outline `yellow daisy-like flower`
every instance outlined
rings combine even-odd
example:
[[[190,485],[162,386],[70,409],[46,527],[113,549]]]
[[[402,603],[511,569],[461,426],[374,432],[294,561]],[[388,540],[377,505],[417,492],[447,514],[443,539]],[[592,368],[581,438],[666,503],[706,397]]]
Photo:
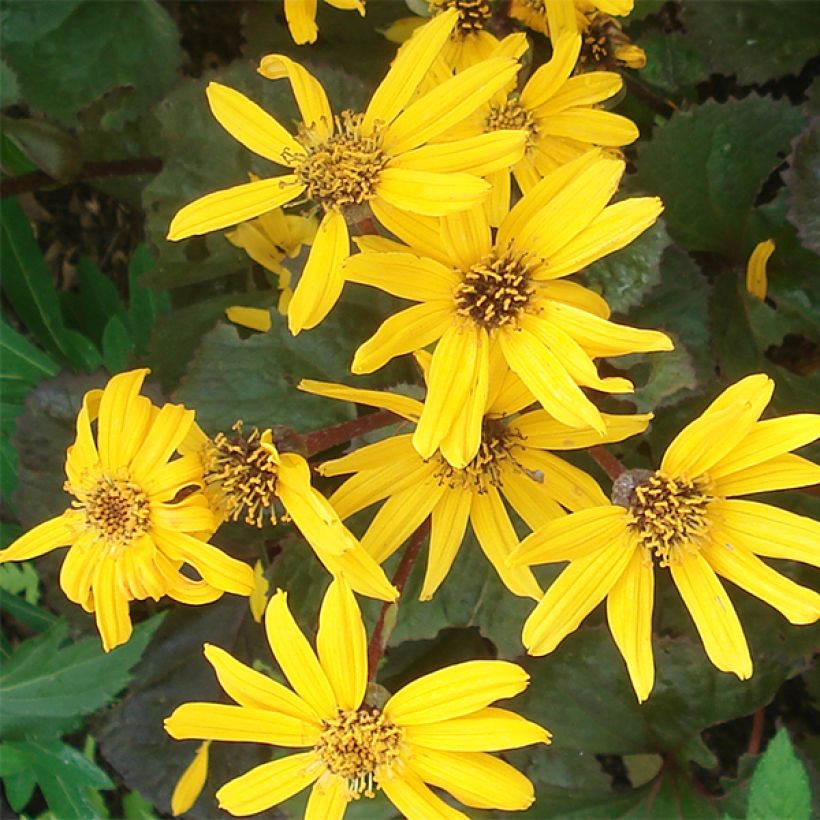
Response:
[[[548,173],[597,146],[616,148],[629,144],[639,137],[639,130],[627,117],[599,109],[597,105],[617,94],[624,87],[620,74],[605,71],[572,76],[581,49],[581,37],[576,33],[565,33],[556,40],[552,58],[533,73],[519,94],[512,85],[497,92],[489,102],[444,137],[463,138],[502,129],[524,129],[528,135],[524,157],[511,168],[521,191],[527,193]],[[487,176],[494,188],[488,201],[491,224],[497,224],[510,208],[510,169],[500,169]],[[503,53],[518,53],[527,47],[524,35],[516,34],[506,38],[500,47]]]
[[[68,598],[94,614],[105,652],[127,641],[132,633],[128,601],[167,596],[187,604],[208,604],[228,592],[249,596],[254,586],[252,569],[205,542],[219,525],[202,490],[202,465],[197,457],[175,457],[194,424],[194,412],[181,405],[167,404],[159,409],[139,393],[147,368],[114,376],[103,389],[86,392],[76,425],[76,441],[67,451],[65,488],[74,498],[70,510],[37,526],[0,553],[0,562],[28,560],[65,545],[70,547],[61,568],[60,585]],[[202,580],[193,580],[179,570],[185,565],[193,568]]]
[[[318,35],[318,28],[316,22],[317,0],[284,0],[284,12],[289,31],[295,43],[299,45],[314,43]],[[365,16],[365,0],[323,0],[329,5],[342,10],[357,10],[360,16]]]
[[[488,753],[551,740],[548,731],[508,710],[489,706],[495,700],[510,698],[527,688],[528,675],[520,666],[504,661],[473,661],[447,667],[408,684],[382,704],[368,700],[367,637],[356,600],[345,583],[335,579],[325,595],[320,614],[315,653],[288,610],[286,593],[280,590],[272,599],[265,613],[266,634],[272,653],[293,690],[246,666],[216,646],[205,645],[205,654],[226,693],[239,705],[183,703],[164,723],[172,738],[253,742],[306,750],[262,764],[222,786],[216,794],[220,807],[234,815],[244,816],[264,811],[312,785],[305,820],[340,820],[350,800],[372,797],[379,788],[409,820],[466,817],[435,794],[427,784],[443,789],[465,805],[483,809],[524,810],[534,801],[533,784],[513,767]]]
[[[672,342],[661,332],[629,328],[608,321],[609,309],[600,297],[580,285],[559,280],[628,243],[654,222],[663,208],[658,198],[632,198],[607,206],[624,171],[624,162],[592,152],[550,173],[508,212],[494,236],[483,207],[435,220],[404,214],[385,205],[373,205],[379,220],[408,245],[375,237],[359,241],[365,252],[350,258],[344,268],[344,277],[419,303],[388,318],[373,336],[357,350],[352,366],[353,373],[373,372],[394,357],[437,343],[430,370],[428,395],[412,443],[423,458],[429,458],[449,439],[446,457],[454,467],[464,468],[478,452],[481,440],[481,421],[487,401],[491,357],[498,352],[552,417],[570,427],[591,427],[603,434],[605,421],[580,386],[612,393],[629,392],[633,386],[624,378],[599,378],[592,357],[672,349]]]
[[[291,286],[291,273],[281,262],[286,258],[297,258],[304,247],[313,243],[319,222],[313,216],[291,215],[285,213],[280,207],[251,221],[239,224],[235,229],[225,234],[227,239],[235,246],[243,249],[252,260],[277,276],[280,295],[277,308],[284,315],[293,293]],[[254,308],[228,308],[228,317],[231,321],[258,329],[269,330],[270,318],[268,311]],[[251,175],[252,181],[258,178]],[[250,311],[244,314],[237,311]]]
[[[181,209],[171,223],[168,239],[177,240],[247,221],[303,196],[322,208],[323,214],[306,264],[288,308],[289,327],[294,334],[318,324],[335,304],[344,285],[340,267],[351,251],[346,216],[358,222],[366,205],[384,204],[415,213],[437,216],[468,208],[484,200],[491,186],[480,176],[516,163],[523,153],[525,133],[504,131],[438,146],[425,144],[470,114],[515,75],[519,66],[513,58],[501,57],[474,66],[413,101],[416,89],[439,54],[458,18],[455,10],[443,13],[419,30],[394,61],[363,114],[344,111],[334,118],[324,90],[309,72],[283,55],[264,56],[258,71],[269,79],[289,78],[303,121],[296,138],[242,93],[212,82],[206,92],[214,116],[233,137],[264,158],[293,169],[291,174],[255,181],[206,195]]]
[[[638,699],[647,699],[655,682],[651,638],[655,563],[668,568],[701,637],[708,657],[716,667],[745,679],[752,675],[752,661],[739,619],[719,575],[779,610],[791,623],[808,624],[820,618],[820,595],[777,573],[757,556],[793,560],[820,566],[820,523],[790,512],[735,496],[810,485],[820,481],[820,467],[789,452],[820,437],[820,415],[802,414],[758,421],[773,392],[773,382],[763,374],[749,376],[724,391],[697,420],[688,425],[670,444],[657,471],[629,471],[617,480],[612,494],[617,503],[582,511],[548,524],[524,540],[513,560],[516,565],[563,561],[571,561],[524,624],[523,642],[531,654],[542,655],[552,651],[606,596],[609,627],[626,664]]]
[[[482,550],[509,590],[517,595],[539,599],[543,593],[529,569],[508,567],[507,560],[519,542],[504,499],[532,530],[564,514],[564,508],[575,511],[607,502],[597,483],[586,473],[552,454],[550,450],[573,450],[605,442],[619,441],[644,430],[652,415],[604,416],[608,434],[602,435],[590,428],[572,429],[555,421],[543,409],[517,415],[533,398],[517,377],[507,371],[484,413],[481,426],[482,436],[478,455],[462,469],[452,467],[440,452],[425,461],[414,449],[410,432],[393,436],[321,465],[320,473],[331,476],[353,473],[330,498],[330,502],[343,519],[373,504],[385,501],[362,539],[362,546],[381,564],[430,516],[432,523],[428,563],[420,599],[429,600],[449,572],[470,523]],[[401,395],[304,380],[299,389],[334,398],[387,409],[415,423],[423,411],[423,403]]]
[[[208,497],[215,512],[222,518],[236,521],[242,517],[247,524],[261,528],[267,515],[276,524],[276,501],[280,503],[328,571],[335,576],[343,574],[354,589],[362,595],[393,601],[399,596],[380,567],[344,525],[331,505],[311,484],[310,468],[306,460],[296,452],[280,452],[269,429],[260,432],[256,427],[247,435],[239,421],[230,436],[219,433],[212,442],[196,427],[196,440],[189,438],[188,446],[202,458]]]
[[[763,302],[766,298],[768,281],[767,272],[768,261],[775,249],[775,243],[770,239],[757,244],[749,258],[746,269],[746,286],[748,293]]]

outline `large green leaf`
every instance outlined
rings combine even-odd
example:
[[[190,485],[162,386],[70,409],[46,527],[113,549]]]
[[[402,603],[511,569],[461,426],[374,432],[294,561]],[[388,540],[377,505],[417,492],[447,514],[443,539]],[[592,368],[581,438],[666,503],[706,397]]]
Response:
[[[798,136],[794,143],[789,168],[783,175],[788,189],[789,219],[794,225],[803,244],[816,253],[820,254],[820,119],[814,118]]]
[[[749,785],[747,812],[746,816],[748,820],[766,820],[770,818],[778,818],[782,820],[807,820],[811,815],[811,795],[808,775],[805,768],[796,755],[787,730],[782,727],[771,741],[758,762]]]
[[[787,101],[751,95],[743,99],[720,103],[712,101],[675,114],[665,123],[657,127],[650,140],[638,147],[638,170],[635,185],[662,197],[666,207],[665,216],[669,233],[691,251],[717,251],[739,262],[745,260],[751,248],[747,225],[754,201],[764,182],[786,154],[791,139],[801,126],[803,116]]]

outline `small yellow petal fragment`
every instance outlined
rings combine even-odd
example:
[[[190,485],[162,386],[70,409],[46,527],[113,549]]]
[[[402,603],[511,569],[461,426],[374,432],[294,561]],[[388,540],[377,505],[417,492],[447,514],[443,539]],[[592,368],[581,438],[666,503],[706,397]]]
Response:
[[[750,294],[761,301],[765,300],[767,292],[767,272],[766,268],[768,261],[775,249],[775,243],[769,239],[757,244],[749,258],[746,270],[746,288]]]
[[[237,306],[227,307],[225,313],[228,320],[243,327],[258,331],[263,333],[269,331],[272,325],[269,311],[265,309]]]
[[[208,771],[209,748],[211,740],[201,743],[191,763],[185,770],[177,782],[171,798],[171,806],[172,814],[176,817],[188,811],[195,803],[206,783]]]
[[[268,600],[269,582],[265,576],[261,562],[258,560],[254,567],[254,589],[249,599],[249,605],[252,616],[256,623],[261,623],[263,614]]]

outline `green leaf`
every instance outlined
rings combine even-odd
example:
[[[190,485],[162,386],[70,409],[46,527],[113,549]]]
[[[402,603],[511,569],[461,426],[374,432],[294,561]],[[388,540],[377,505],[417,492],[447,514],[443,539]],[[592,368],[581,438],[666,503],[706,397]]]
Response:
[[[755,198],[764,182],[786,154],[791,139],[801,126],[802,114],[787,101],[751,95],[740,100],[732,100],[722,104],[711,101],[677,113],[655,130],[650,141],[640,144],[638,151],[638,169],[634,185],[662,196],[666,208],[665,216],[669,233],[689,250],[720,252],[738,262],[745,261],[749,250],[748,223]]]
[[[679,32],[653,31],[640,38],[638,42],[647,54],[647,63],[645,68],[641,70],[640,76],[643,81],[677,98],[692,91],[694,86],[708,75],[701,53],[692,44],[688,38]]]
[[[795,140],[789,167],[783,176],[788,190],[789,220],[796,228],[801,241],[806,248],[820,254],[820,119],[814,118]]]
[[[16,596],[22,593],[25,601],[31,604],[36,604],[39,597],[39,577],[31,562],[26,561],[18,563],[9,563],[0,565],[0,590]]]
[[[24,3],[5,3],[0,10],[0,27],[3,44],[34,41],[48,34],[60,26],[83,0],[26,0]]]
[[[711,73],[735,76],[740,84],[761,84],[770,79],[789,74],[797,74],[805,63],[817,53],[816,33],[820,27],[820,7],[814,2],[794,2],[782,0],[750,0],[740,3],[717,0],[700,0],[683,4],[682,21],[689,39],[700,51]]]
[[[133,345],[131,336],[123,320],[119,315],[114,315],[108,322],[103,333],[102,346],[104,364],[111,374],[115,374],[122,371],[126,368]]]
[[[135,0],[127,4],[103,3],[87,0],[72,8],[57,26],[26,42],[10,42],[5,49],[5,57],[20,78],[23,97],[34,108],[66,124],[74,124],[77,113],[107,93],[109,110],[101,122],[105,128],[115,128],[136,117],[162,96],[174,82],[181,59],[177,30],[167,12],[154,0]],[[146,54],[150,54],[150,71],[145,70]]]
[[[14,104],[19,100],[19,82],[16,74],[4,60],[0,60],[0,109]]]
[[[19,736],[23,733],[37,730],[39,723],[44,719],[71,717],[90,713],[110,702],[132,677],[127,673],[138,660],[163,618],[158,615],[136,627],[130,641],[108,653],[103,652],[98,639],[93,637],[74,644],[65,645],[67,626],[62,620],[43,634],[22,643],[4,665],[0,678],[0,696],[3,706],[0,724],[3,736]]]
[[[122,807],[124,820],[158,820],[152,803],[144,798],[136,791],[129,791],[122,799]]]
[[[3,785],[6,797],[11,808],[18,813],[22,811],[30,800],[36,787],[37,781],[33,768],[28,768],[13,775],[9,775],[3,778]]]
[[[46,121],[29,118],[2,118],[3,130],[33,164],[54,179],[67,182],[75,177],[81,166],[80,148],[76,139],[62,128]]]
[[[99,269],[96,264],[86,257],[81,257],[77,266],[77,289],[60,294],[64,310],[68,322],[76,329],[93,341],[97,346],[101,346],[104,331],[110,319],[115,316],[125,317],[125,308],[120,298],[114,282]]]
[[[748,820],[767,820],[774,817],[780,820],[808,820],[811,815],[811,796],[808,775],[805,768],[795,754],[787,729],[781,728],[770,742],[755,768],[749,787],[747,815]]]
[[[48,629],[56,624],[58,620],[57,616],[5,590],[0,590],[0,610],[4,611],[8,616],[34,631],[38,633]]]
[[[127,325],[137,351],[142,352],[148,343],[155,323],[161,314],[170,310],[171,304],[167,293],[155,291],[142,285],[141,280],[145,275],[156,267],[156,260],[146,245],[142,244],[135,249],[129,262],[128,274],[129,278],[129,307],[126,317]]]
[[[60,368],[52,359],[33,345],[25,338],[0,318],[0,356],[3,362],[3,372],[0,376],[0,383],[4,396],[8,398],[9,382],[14,381],[21,381],[29,388],[34,386],[42,379],[56,375]]]

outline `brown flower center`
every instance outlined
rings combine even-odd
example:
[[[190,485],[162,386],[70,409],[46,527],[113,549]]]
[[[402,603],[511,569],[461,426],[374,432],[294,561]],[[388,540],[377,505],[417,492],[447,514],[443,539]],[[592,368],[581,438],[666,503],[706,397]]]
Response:
[[[361,127],[363,115],[344,110],[335,120],[334,133],[326,139],[318,140],[311,129],[301,128],[298,139],[308,153],[304,155],[285,157],[293,163],[295,173],[306,186],[307,197],[321,205],[325,210],[336,209],[363,204],[374,197],[380,174],[388,162],[388,158],[382,148],[381,130],[378,123],[370,135],[363,134]]]
[[[322,721],[322,731],[315,750],[330,772],[346,780],[348,785],[348,799],[358,799],[363,795],[370,798],[374,797],[378,784],[375,778],[379,769],[389,768],[400,758],[404,730],[387,719],[379,709],[364,706],[358,710],[338,710],[335,718]]]
[[[454,37],[461,39],[484,29],[492,15],[492,9],[487,0],[428,0],[428,6],[432,15],[454,8],[458,11],[458,18],[454,32]]]
[[[490,331],[515,322],[530,308],[533,301],[534,287],[531,281],[530,271],[533,266],[525,253],[517,253],[509,249],[499,256],[495,251],[467,270],[461,272],[462,282],[457,286],[454,296],[457,313]]]
[[[490,111],[485,120],[485,132],[489,132],[506,129],[527,131],[527,148],[532,145],[538,133],[538,128],[532,113],[522,105],[516,96],[511,96],[503,105],[491,107]]]
[[[618,48],[632,43],[623,32],[621,23],[612,16],[599,12],[586,15],[587,24],[583,33],[582,46],[578,61],[581,66],[613,70],[623,63],[617,56]]]
[[[126,477],[115,477],[103,474],[93,484],[90,490],[82,494],[82,500],[73,502],[73,506],[84,511],[87,527],[95,531],[102,540],[109,544],[112,552],[117,552],[127,547],[135,540],[147,532],[150,527],[150,505],[147,495],[138,485]],[[71,487],[67,485],[66,489],[73,493]]]
[[[627,508],[630,514],[629,525],[649,555],[654,555],[660,566],[665,567],[680,560],[681,551],[696,550],[699,542],[708,527],[707,509],[712,498],[706,491],[702,482],[666,476],[662,472],[630,471],[619,477],[613,490],[613,497],[617,502],[618,482],[633,480],[638,481],[628,494]]]

